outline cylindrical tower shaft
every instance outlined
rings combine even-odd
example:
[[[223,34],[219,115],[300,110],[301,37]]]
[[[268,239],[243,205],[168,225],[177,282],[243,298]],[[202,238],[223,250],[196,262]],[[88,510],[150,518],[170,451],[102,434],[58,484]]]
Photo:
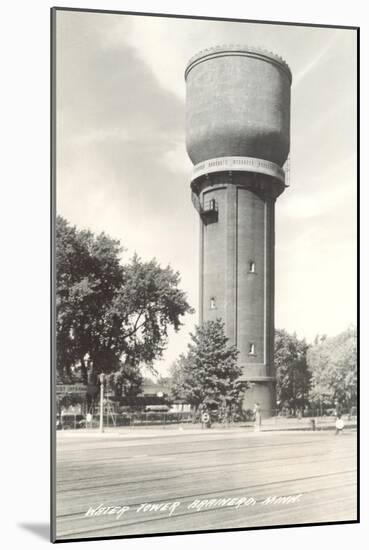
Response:
[[[288,67],[281,58],[263,51],[236,46],[214,48],[201,53],[191,60],[186,70],[187,88],[187,151],[195,165],[191,185],[193,202],[200,215],[200,292],[199,323],[221,317],[224,321],[228,338],[237,346],[244,379],[252,383],[246,394],[244,408],[250,408],[258,401],[264,414],[270,414],[275,407],[275,375],[273,358],[274,342],[274,240],[275,226],[274,215],[276,198],[285,188],[283,166],[289,151],[289,123],[291,74]]]
[[[202,204],[206,205],[214,201],[217,209],[217,219],[213,221],[200,216],[200,290],[199,319],[200,323],[220,317],[224,320],[228,338],[236,345],[239,351],[239,364],[243,367],[244,378],[258,385],[247,392],[245,408],[252,408],[252,402],[258,401],[263,410],[268,411],[274,408],[274,390],[275,376],[273,364],[274,301],[274,210],[275,198],[259,195],[250,190],[247,180],[254,179],[252,174],[218,174],[205,182],[199,197]],[[265,176],[259,176],[260,184]]]

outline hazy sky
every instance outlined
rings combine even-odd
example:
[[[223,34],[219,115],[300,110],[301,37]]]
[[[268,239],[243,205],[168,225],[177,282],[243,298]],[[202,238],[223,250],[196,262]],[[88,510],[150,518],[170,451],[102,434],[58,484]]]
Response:
[[[356,321],[356,36],[355,31],[254,24],[58,11],[57,16],[57,212],[79,227],[110,234],[127,248],[127,260],[135,251],[144,259],[157,258],[163,266],[169,264],[181,273],[181,287],[187,292],[190,303],[198,309],[198,216],[190,200],[190,177],[192,165],[186,154],[184,129],[185,101],[184,69],[188,60],[199,50],[216,45],[235,43],[263,47],[280,55],[287,61],[293,73],[291,118],[290,186],[278,200],[276,210],[276,283],[275,324],[311,341],[317,333],[334,335]],[[164,360],[155,366],[165,369],[186,347],[189,333],[197,322],[196,315],[188,316],[180,333],[172,334]]]

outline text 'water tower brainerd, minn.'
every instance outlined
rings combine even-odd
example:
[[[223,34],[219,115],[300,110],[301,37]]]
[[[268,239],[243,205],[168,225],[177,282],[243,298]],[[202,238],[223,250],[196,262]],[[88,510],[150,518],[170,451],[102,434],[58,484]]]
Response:
[[[289,154],[290,142],[290,97],[292,77],[290,69],[284,60],[276,55],[258,48],[228,45],[215,47],[200,52],[190,60],[185,70],[186,88],[186,144],[188,154],[194,166],[191,181],[192,199],[200,219],[199,323],[220,318],[224,321],[227,338],[240,350],[238,360],[243,370],[242,378],[252,383],[245,395],[243,409],[251,409],[256,401],[266,417],[274,413],[276,399],[274,357],[274,289],[275,201],[286,187],[283,167]]]

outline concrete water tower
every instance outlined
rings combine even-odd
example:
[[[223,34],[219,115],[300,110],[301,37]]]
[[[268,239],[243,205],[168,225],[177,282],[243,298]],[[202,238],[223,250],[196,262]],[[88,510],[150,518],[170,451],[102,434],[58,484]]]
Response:
[[[244,408],[252,408],[255,402],[259,402],[264,415],[269,415],[275,407],[274,330],[274,244],[275,222],[274,215],[276,198],[285,190],[285,174],[282,168],[288,157],[290,144],[290,92],[292,77],[289,67],[280,57],[264,50],[236,45],[215,47],[202,51],[189,61],[185,73],[187,93],[186,108],[186,143],[188,155],[194,165],[191,184],[192,199],[200,217],[200,286],[199,323],[220,317],[225,321],[227,338],[239,348],[239,362],[243,369],[243,378],[253,383],[252,388],[246,392]]]

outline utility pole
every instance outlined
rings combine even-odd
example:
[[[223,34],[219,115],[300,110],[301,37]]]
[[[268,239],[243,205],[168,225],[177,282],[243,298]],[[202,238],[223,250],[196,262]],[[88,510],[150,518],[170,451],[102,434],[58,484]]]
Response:
[[[103,421],[103,417],[104,393],[104,381],[105,377],[104,373],[101,373],[99,377],[100,381],[100,432],[103,433],[104,431]]]

